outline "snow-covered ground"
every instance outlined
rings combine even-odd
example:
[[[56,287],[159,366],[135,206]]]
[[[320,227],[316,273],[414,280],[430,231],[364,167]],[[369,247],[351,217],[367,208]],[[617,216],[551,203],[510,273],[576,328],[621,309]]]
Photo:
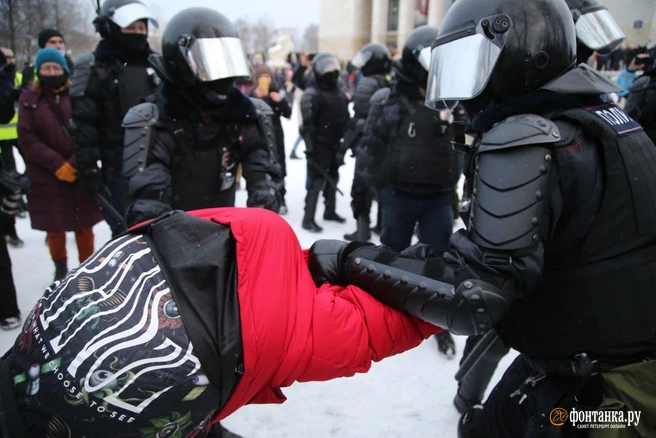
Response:
[[[246,406],[225,420],[224,425],[234,432],[248,438],[317,437],[365,438],[372,437],[453,438],[457,436],[457,423],[459,416],[451,403],[457,387],[454,377],[466,339],[457,336],[458,358],[450,360],[439,353],[434,339],[428,339],[416,349],[374,364],[368,373],[326,382],[295,384],[283,390],[289,401],[281,405],[256,405]],[[294,229],[303,247],[308,247],[318,238],[342,239],[344,234],[356,230],[350,207],[350,189],[355,161],[348,156],[345,165],[340,169],[339,187],[346,196],[338,196],[337,212],[348,219],[346,225],[322,221],[323,207],[318,208],[316,222],[325,229],[322,234],[313,234],[301,229],[305,192],[306,160],[287,160],[288,175],[286,180],[288,213],[285,218]],[[26,315],[53,279],[54,269],[45,241],[45,233],[31,229],[29,218],[17,220],[18,235],[25,241],[25,247],[18,249],[10,248],[14,275],[21,312]],[[103,221],[94,228],[96,248],[101,247],[111,236],[109,228]],[[297,135],[297,126],[294,122],[282,120],[286,134],[287,156]],[[0,352],[7,350],[13,343],[19,329],[8,332],[0,332]],[[77,252],[73,234],[68,232],[69,269],[77,266]],[[493,385],[515,356],[514,352],[503,359],[494,377]],[[237,206],[246,206],[246,190],[239,190],[237,196]],[[372,214],[372,225],[375,221],[375,205]]]

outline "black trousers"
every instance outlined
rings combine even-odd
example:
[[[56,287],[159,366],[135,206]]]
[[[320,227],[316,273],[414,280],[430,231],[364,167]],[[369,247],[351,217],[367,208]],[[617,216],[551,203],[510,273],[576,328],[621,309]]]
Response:
[[[534,386],[528,385],[523,392],[526,396],[522,401],[523,395],[511,396],[532,376],[537,376],[541,374],[524,355],[519,355],[506,371],[485,402],[482,410],[474,410],[463,414],[460,426],[460,438],[519,437],[577,437],[586,435],[568,424],[564,426],[553,426],[550,421],[550,414],[553,409],[566,406],[579,381],[577,377],[573,376],[550,375],[536,382]],[[469,422],[462,423],[469,415]]]
[[[14,148],[17,143],[16,139],[12,140],[0,140],[0,154],[2,161],[2,167],[8,172],[12,171],[16,171],[16,164],[15,159],[13,153]]]
[[[12,266],[5,239],[4,237],[0,239],[0,319],[2,319],[19,315],[16,293],[12,271]]]
[[[481,403],[487,388],[500,361],[509,351],[509,347],[506,346],[501,338],[497,337],[496,341],[492,344],[485,354],[481,356],[476,364],[459,384],[458,392],[461,397],[470,402]],[[462,365],[471,352],[484,336],[470,336],[467,340],[460,365]]]

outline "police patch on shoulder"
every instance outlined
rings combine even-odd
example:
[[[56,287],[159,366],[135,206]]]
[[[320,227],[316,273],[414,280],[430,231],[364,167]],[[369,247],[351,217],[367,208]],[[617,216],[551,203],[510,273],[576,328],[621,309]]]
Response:
[[[594,115],[605,122],[608,125],[619,135],[627,134],[642,129],[642,126],[634,120],[619,107],[613,104],[606,104],[603,105],[585,108],[586,111]]]

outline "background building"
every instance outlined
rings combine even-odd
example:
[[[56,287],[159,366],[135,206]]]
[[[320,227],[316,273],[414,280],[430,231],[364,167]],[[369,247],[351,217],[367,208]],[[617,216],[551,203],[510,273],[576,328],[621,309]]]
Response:
[[[321,0],[320,11],[319,50],[332,52],[342,59],[351,59],[363,45],[369,42],[379,42],[394,47],[402,48],[408,34],[416,27],[426,24],[439,26],[447,10],[457,0]],[[601,0],[617,21],[627,36],[626,45],[633,47],[644,44],[656,37],[656,0]]]

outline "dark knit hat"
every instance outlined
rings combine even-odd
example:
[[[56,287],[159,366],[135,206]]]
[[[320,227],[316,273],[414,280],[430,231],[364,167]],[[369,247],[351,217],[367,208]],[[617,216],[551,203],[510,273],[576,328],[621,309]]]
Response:
[[[64,39],[63,35],[57,30],[52,28],[45,28],[40,31],[38,35],[38,43],[39,47],[43,49],[50,38],[58,36]]]
[[[262,64],[254,67],[254,73],[253,78],[256,82],[260,76],[264,74],[268,74],[273,80],[274,76],[274,75],[270,67],[266,65]]]
[[[70,75],[70,71],[64,55],[57,50],[52,48],[44,48],[39,51],[36,56],[35,63],[35,68],[37,72],[38,72],[43,63],[50,62],[54,62],[59,64],[69,76]]]

